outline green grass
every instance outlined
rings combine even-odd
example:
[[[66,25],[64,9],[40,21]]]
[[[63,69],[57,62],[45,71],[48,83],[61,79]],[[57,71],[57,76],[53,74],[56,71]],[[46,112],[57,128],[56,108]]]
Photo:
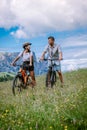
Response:
[[[0,82],[11,80],[14,78],[15,73],[2,72],[0,72]]]
[[[84,69],[76,71],[70,72],[64,74],[64,78],[65,84],[63,88],[62,89],[59,80],[58,80],[56,85],[57,86],[52,89],[46,90],[45,85],[45,76],[37,77],[37,85],[35,89],[30,88],[30,87],[27,89],[22,91],[22,93],[15,96],[13,96],[11,89],[12,81],[2,82],[0,84],[0,130],[87,130],[87,69]]]

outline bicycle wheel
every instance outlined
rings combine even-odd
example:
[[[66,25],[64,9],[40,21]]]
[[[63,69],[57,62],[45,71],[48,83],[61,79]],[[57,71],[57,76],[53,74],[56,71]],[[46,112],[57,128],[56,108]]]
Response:
[[[21,74],[17,74],[14,79],[13,81],[12,90],[13,94],[15,95],[21,92],[22,86],[23,86],[23,82],[22,75]]]
[[[50,80],[51,84],[51,87],[53,87],[56,81],[56,72],[54,71],[52,71]]]
[[[32,82],[32,80],[29,74],[28,76],[27,82],[27,86],[29,86]]]
[[[50,87],[51,85],[50,79],[51,77],[51,71],[50,69],[47,73],[46,78],[46,87]]]

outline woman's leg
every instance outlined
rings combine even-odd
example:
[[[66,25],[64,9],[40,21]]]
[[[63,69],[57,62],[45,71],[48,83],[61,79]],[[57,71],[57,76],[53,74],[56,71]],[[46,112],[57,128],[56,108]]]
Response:
[[[20,68],[19,72],[21,72],[21,74],[22,74],[25,86],[26,86],[27,81],[27,77],[26,70],[25,70],[21,68]]]
[[[27,81],[27,75],[25,75],[24,78],[24,82],[26,85]]]
[[[37,85],[36,84],[35,76],[34,71],[31,71],[29,72],[31,77],[33,86]]]
[[[21,69],[21,72],[24,80],[24,84],[28,83],[27,82],[27,77],[26,70]]]

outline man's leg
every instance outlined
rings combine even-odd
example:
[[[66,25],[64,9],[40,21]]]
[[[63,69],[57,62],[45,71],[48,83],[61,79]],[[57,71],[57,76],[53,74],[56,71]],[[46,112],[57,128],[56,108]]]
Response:
[[[63,76],[61,71],[57,71],[61,82],[63,86],[64,81],[63,80]]]
[[[35,87],[36,83],[34,71],[30,71],[30,74],[32,81],[33,84]]]

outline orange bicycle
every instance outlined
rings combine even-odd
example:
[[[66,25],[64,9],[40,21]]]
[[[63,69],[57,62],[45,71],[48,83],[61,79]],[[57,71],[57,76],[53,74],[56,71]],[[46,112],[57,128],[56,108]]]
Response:
[[[13,80],[12,87],[12,91],[15,96],[17,94],[15,93],[19,93],[23,90],[22,89],[28,88],[26,87],[32,83],[32,82],[31,78],[28,72],[27,71],[25,72],[22,68],[20,72],[17,72],[17,73]],[[25,88],[24,78],[26,74],[27,76],[27,81],[26,86]],[[22,65],[16,65],[14,66],[19,66],[21,68]]]

